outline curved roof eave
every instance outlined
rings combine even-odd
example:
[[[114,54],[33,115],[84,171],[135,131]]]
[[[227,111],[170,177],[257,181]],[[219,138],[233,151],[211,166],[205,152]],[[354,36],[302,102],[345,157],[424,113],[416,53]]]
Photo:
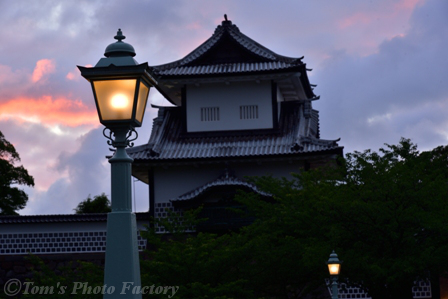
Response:
[[[181,202],[186,201],[193,200],[197,198],[211,189],[215,187],[224,186],[228,186],[245,187],[263,196],[269,197],[273,195],[258,189],[255,185],[249,183],[227,173],[226,174],[213,181],[208,183],[193,190],[177,197],[169,201],[174,202]]]

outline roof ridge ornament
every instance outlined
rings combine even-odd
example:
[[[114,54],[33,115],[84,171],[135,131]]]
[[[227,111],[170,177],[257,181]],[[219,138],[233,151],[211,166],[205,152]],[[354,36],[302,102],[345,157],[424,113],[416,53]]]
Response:
[[[227,15],[228,14],[224,14],[224,21],[222,21],[222,26],[231,26],[232,24],[232,22],[228,20]]]

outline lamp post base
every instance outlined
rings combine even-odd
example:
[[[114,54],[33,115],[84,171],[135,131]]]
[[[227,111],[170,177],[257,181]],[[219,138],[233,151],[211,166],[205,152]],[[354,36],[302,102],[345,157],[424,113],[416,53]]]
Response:
[[[332,277],[332,282],[331,286],[332,292],[332,299],[336,299],[340,298],[338,296],[338,281],[337,277]]]
[[[127,212],[112,212],[108,214],[107,223],[106,263],[105,266],[105,276],[104,280],[106,289],[112,289],[109,287],[113,286],[115,291],[110,294],[105,293],[103,298],[129,298],[142,299],[139,263],[139,257],[137,239],[137,233],[136,217],[134,213]]]

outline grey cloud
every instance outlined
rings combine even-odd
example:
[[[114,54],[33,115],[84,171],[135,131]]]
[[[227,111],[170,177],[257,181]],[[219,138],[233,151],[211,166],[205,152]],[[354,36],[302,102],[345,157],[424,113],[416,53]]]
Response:
[[[73,153],[62,152],[59,156],[56,168],[60,171],[68,171],[68,178],[70,181],[70,187],[66,191],[67,198],[72,198],[80,201],[84,199],[90,194],[95,195],[104,192],[107,194],[110,189],[109,176],[110,172],[107,165],[105,156],[110,154],[105,138],[102,135],[102,129],[94,129],[89,132],[80,138],[81,145],[79,150]]]
[[[70,182],[65,178],[60,178],[53,183],[48,190],[40,192],[34,189],[30,190],[25,190],[29,196],[29,200],[24,210],[18,212],[22,215],[30,215],[43,214],[47,215],[54,214],[66,214],[73,213],[72,209],[76,207],[78,201],[74,201],[70,196],[67,196],[67,191],[70,187]]]
[[[4,29],[4,42],[0,46],[0,65],[10,66],[19,80],[9,82],[2,92],[3,100],[14,89],[20,95],[39,97],[43,95],[62,96],[80,100],[93,109],[93,99],[89,85],[85,80],[69,81],[64,77],[78,65],[94,64],[102,57],[105,47],[112,42],[117,29],[121,27],[129,42],[136,48],[136,61],[160,64],[181,58],[210,36],[224,13],[248,36],[280,54],[298,57],[305,55],[305,63],[315,70],[310,73],[310,80],[318,86],[314,92],[322,97],[314,105],[320,112],[322,138],[343,138],[340,142],[349,151],[370,148],[376,149],[386,143],[396,143],[401,136],[410,137],[424,147],[433,147],[445,142],[444,132],[448,129],[446,118],[448,91],[448,62],[446,55],[448,40],[447,2],[442,0],[428,0],[417,6],[408,25],[407,15],[397,15],[396,20],[374,19],[362,28],[341,29],[337,26],[342,21],[359,13],[389,17],[388,10],[403,1],[379,1],[371,2],[352,0],[341,3],[324,1],[304,1],[288,2],[283,5],[265,0],[257,1],[257,6],[245,1],[230,1],[211,3],[203,1],[130,1],[124,5],[121,1],[42,1],[36,2],[0,2],[0,23]],[[58,162],[51,171],[69,175],[54,182],[47,192],[32,191],[34,199],[28,211],[68,213],[89,194],[108,193],[110,169],[103,157],[109,153],[100,128],[90,132],[76,142],[68,140],[69,136],[56,137],[37,125],[25,126],[2,122],[10,136],[35,148],[33,152],[21,154],[34,163],[33,169],[47,165],[49,159],[58,158]],[[23,81],[32,71],[37,61],[44,58],[55,59],[57,71],[50,75],[46,83],[38,86],[27,86]],[[144,125],[139,130],[138,145],[148,141],[155,110],[148,107]],[[42,26],[38,23],[51,19],[51,9],[60,5],[57,29]],[[379,39],[384,39],[374,53],[367,56],[358,55],[366,40],[377,46]],[[137,196],[137,202],[147,202],[144,185]],[[387,33],[406,35],[393,38],[382,33],[392,27]],[[64,198],[60,203],[54,198]],[[37,163],[38,158],[46,162]]]
[[[350,55],[343,51],[335,52],[321,65],[315,78],[319,85],[317,92],[323,96],[318,106],[321,112],[322,130],[325,136],[342,136],[341,144],[346,145],[347,150],[372,148],[376,149],[384,143],[396,143],[401,136],[412,138],[416,142],[433,147],[445,142],[445,136],[434,128],[446,127],[445,117],[437,110],[448,97],[448,86],[444,78],[448,78],[448,62],[446,58],[446,48],[448,48],[448,22],[442,12],[447,11],[447,3],[443,1],[429,1],[417,8],[411,20],[411,27],[404,37],[398,37],[382,42],[377,53],[364,57]],[[380,123],[369,124],[367,120],[374,117],[386,116],[390,114],[391,119],[386,118]]]

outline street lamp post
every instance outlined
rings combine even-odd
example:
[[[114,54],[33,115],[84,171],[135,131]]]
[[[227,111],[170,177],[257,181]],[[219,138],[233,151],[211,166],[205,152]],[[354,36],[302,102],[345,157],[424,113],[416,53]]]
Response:
[[[156,82],[150,74],[147,63],[139,64],[133,59],[135,52],[133,47],[129,44],[122,42],[125,37],[119,29],[115,38],[117,42],[110,44],[105,51],[105,58],[101,58],[95,66],[90,68],[78,66],[82,76],[88,80],[91,84],[100,121],[105,127],[102,134],[108,139],[108,144],[116,148],[115,154],[108,160],[111,165],[111,195],[112,209],[107,218],[107,236],[104,279],[105,291],[104,298],[142,298],[137,288],[141,287],[136,218],[132,210],[131,167],[132,160],[127,154],[125,148],[133,145],[132,141],[137,138],[136,127],[140,127],[142,123],[150,87],[155,86]]]
[[[331,278],[332,299],[338,299],[338,277],[340,270],[340,268],[342,261],[339,260],[337,255],[334,250],[333,251],[330,255],[329,259],[327,262],[328,267]]]

